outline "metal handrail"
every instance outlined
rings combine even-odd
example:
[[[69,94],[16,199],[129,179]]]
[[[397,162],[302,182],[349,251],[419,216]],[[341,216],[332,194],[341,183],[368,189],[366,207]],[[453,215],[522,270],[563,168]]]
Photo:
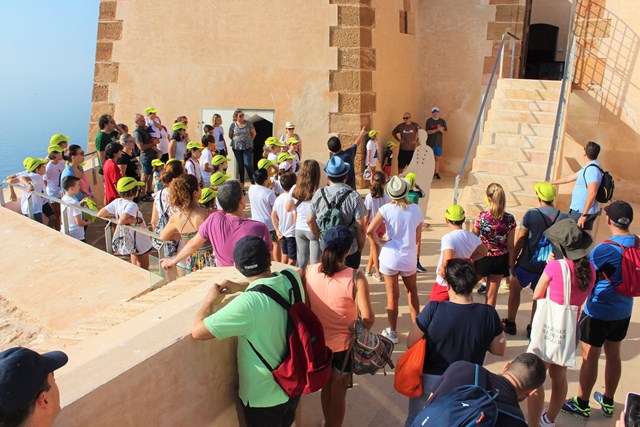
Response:
[[[515,35],[507,31],[503,35],[501,40],[500,49],[494,63],[487,87],[483,96],[479,112],[477,116],[473,131],[471,135],[464,159],[459,174],[455,177],[454,198],[453,203],[457,205],[459,194],[459,185],[460,179],[465,173],[470,154],[475,143],[480,128],[484,121],[485,110],[487,105],[490,91],[498,69],[499,64],[499,78],[502,78],[503,69],[504,49],[506,43],[507,37],[510,37],[511,43],[511,55],[510,78],[514,77],[515,51],[515,40],[521,40]]]
[[[108,223],[105,226],[105,241],[106,251],[111,254],[112,253],[111,240],[111,226],[115,225],[155,239],[162,240],[159,234],[144,228],[118,224],[117,220],[110,218],[99,217],[95,211],[79,206],[70,204],[58,198],[40,192],[32,191],[30,193],[61,205],[61,219],[64,233],[68,235],[68,219],[66,214],[62,215],[65,209],[71,207],[74,209],[104,221]],[[0,182],[0,206],[5,206],[4,195],[2,189],[5,184],[19,189],[24,192],[28,191],[24,185],[16,183],[4,182]],[[34,220],[33,207],[30,195],[27,200],[28,205],[29,217]],[[168,241],[164,241],[158,252],[160,258],[165,257],[165,246]],[[161,267],[158,271],[162,272]]]
[[[577,1],[573,0],[572,3],[569,26],[570,30],[567,37],[567,50],[564,63],[563,77],[561,87],[553,133],[546,172],[545,181],[551,181],[552,168],[555,162],[556,155],[559,150],[562,137],[564,134],[566,111],[567,111],[568,93],[571,91],[566,88],[573,81],[577,56],[576,51],[576,47],[577,43],[575,35],[575,17]]]

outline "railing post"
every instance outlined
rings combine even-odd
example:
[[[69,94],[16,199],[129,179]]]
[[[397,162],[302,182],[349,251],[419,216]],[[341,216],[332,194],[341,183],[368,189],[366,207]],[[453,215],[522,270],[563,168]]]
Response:
[[[0,206],[4,207],[5,205],[4,192],[4,188],[3,184],[0,183]]]
[[[28,214],[30,219],[34,220],[33,204],[32,199],[32,194],[34,193],[32,193],[27,196]],[[26,188],[22,191],[27,191]]]
[[[158,272],[160,276],[163,276],[163,270],[161,265],[160,260],[166,256],[166,247],[167,242],[165,241],[158,250]]]
[[[502,79],[503,75],[503,71],[504,53],[504,38],[503,41],[501,44],[501,48],[499,52],[500,60],[499,75],[499,79]]]
[[[97,181],[95,163],[95,154],[91,156],[92,173],[93,181],[93,185],[97,185]],[[98,157],[99,156],[99,152],[97,152]]]
[[[105,241],[106,249],[107,253],[111,254],[113,253],[112,246],[112,234],[111,223],[109,222],[108,221],[105,227]]]
[[[61,217],[63,229],[64,234],[69,235],[69,227],[67,211],[68,207],[65,205],[61,207],[61,213],[62,219]]]
[[[511,47],[511,57],[510,74],[510,78],[513,79],[514,78],[515,56],[515,52],[516,40],[513,38],[510,39]]]

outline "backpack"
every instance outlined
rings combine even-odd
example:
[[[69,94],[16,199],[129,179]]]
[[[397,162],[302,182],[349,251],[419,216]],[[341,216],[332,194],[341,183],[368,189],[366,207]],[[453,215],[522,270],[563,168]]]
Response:
[[[133,254],[136,250],[135,243],[136,235],[135,231],[133,232],[121,226],[117,226],[112,239],[112,251],[120,255],[128,255]]]
[[[475,364],[475,375],[474,384],[459,386],[440,396],[430,399],[426,407],[415,418],[412,427],[433,426],[462,427],[472,426],[487,427],[496,425],[500,412],[524,422],[520,417],[499,409],[496,400],[500,390],[486,391],[482,385],[486,385],[487,370],[480,375],[480,366]]]
[[[323,236],[330,229],[339,225],[343,225],[349,227],[353,224],[355,218],[352,219],[351,223],[347,224],[341,209],[344,202],[353,191],[352,189],[345,192],[343,194],[337,201],[329,202],[326,196],[325,188],[320,189],[323,198],[327,206],[327,210],[322,215],[319,219],[319,223],[320,235]]]
[[[531,267],[537,270],[543,270],[546,264],[547,260],[552,252],[553,247],[551,241],[543,234],[537,245],[536,249],[530,257],[529,263]],[[551,227],[557,220],[560,214],[559,210],[550,225],[547,222],[547,218],[539,209],[535,209],[540,215],[542,217],[545,224],[545,231]]]
[[[616,242],[609,240],[604,241],[603,243],[617,246],[622,249],[622,259],[621,263],[622,273],[622,281],[619,285],[615,286],[616,291],[621,294],[630,297],[636,297],[640,296],[640,240],[636,235],[634,246],[628,247],[623,246]]]
[[[596,197],[596,201],[599,203],[607,203],[613,198],[613,194],[615,189],[614,179],[612,175],[607,171],[603,171],[598,165],[594,164],[590,164],[585,167],[583,173],[583,177],[585,180],[585,186],[586,184],[586,170],[589,166],[593,166],[598,168],[602,175],[601,181]]]
[[[152,245],[154,249],[159,250],[164,243],[165,247],[165,257],[171,257],[175,256],[178,250],[179,242],[175,241],[166,241],[156,238],[152,238]],[[161,213],[158,220],[157,224],[153,232],[159,235],[169,221],[170,215],[169,217],[168,211],[169,207],[164,208],[162,201],[162,192],[166,190],[164,188],[158,196],[158,201],[159,199]]]
[[[328,382],[331,374],[333,358],[332,351],[326,346],[322,325],[316,315],[303,303],[297,280],[290,271],[284,270],[280,272],[289,280],[291,285],[290,296],[292,293],[294,300],[293,304],[289,303],[276,291],[265,285],[259,285],[247,290],[264,294],[279,304],[288,313],[287,328],[287,337],[288,345],[284,356],[280,364],[276,368],[272,368],[249,340],[249,344],[258,357],[267,369],[272,372],[273,378],[290,398],[314,392],[324,387]]]

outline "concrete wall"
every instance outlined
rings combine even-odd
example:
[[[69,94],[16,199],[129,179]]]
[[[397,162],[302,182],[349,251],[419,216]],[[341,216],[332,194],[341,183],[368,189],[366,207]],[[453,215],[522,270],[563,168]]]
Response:
[[[571,8],[571,0],[533,0],[532,4],[530,24],[546,24],[553,25],[559,28],[555,58],[556,61],[564,61],[566,56],[567,41],[567,37],[569,29]]]
[[[148,105],[156,106],[165,125],[170,126],[178,115],[188,115],[192,140],[200,137],[202,124],[198,124],[201,108],[236,108],[275,109],[275,132],[284,132],[285,121],[294,121],[305,144],[304,156],[326,155],[326,140],[328,132],[328,111],[336,109],[336,96],[329,93],[328,70],[336,68],[336,51],[329,47],[329,24],[336,20],[336,7],[327,2],[284,2],[273,0],[258,3],[242,0],[231,3],[220,0],[203,2],[195,0],[180,1],[160,0],[152,3],[122,0],[101,2],[101,23],[99,27],[96,78],[92,119],[94,125],[99,115],[113,109],[117,121],[133,125],[133,113],[140,112]],[[111,55],[100,46],[111,38]],[[93,125],[91,139],[97,130]]]
[[[598,142],[602,148],[599,159],[604,168],[614,175],[616,182],[615,198],[633,201],[640,201],[637,190],[637,166],[640,160],[640,69],[637,62],[640,45],[640,37],[636,31],[640,26],[640,10],[635,3],[622,0],[593,1],[583,0],[578,8],[578,31],[581,36],[576,76],[574,80],[574,90],[570,97],[565,141],[558,166],[560,175],[566,175],[575,171],[578,166],[584,164],[582,147],[590,140]],[[573,185],[560,186],[561,193],[570,195]]]
[[[422,32],[418,55],[423,60],[415,72],[420,84],[418,113],[414,115],[423,127],[433,105],[441,108],[441,115],[447,122],[449,131],[444,140],[443,159],[442,167],[447,174],[457,174],[463,159],[480,105],[483,88],[482,84],[484,60],[484,55],[491,55],[492,42],[488,41],[488,23],[494,19],[496,11],[495,7],[482,0],[449,1],[445,0],[435,0],[427,2],[420,2],[417,27],[417,31]]]

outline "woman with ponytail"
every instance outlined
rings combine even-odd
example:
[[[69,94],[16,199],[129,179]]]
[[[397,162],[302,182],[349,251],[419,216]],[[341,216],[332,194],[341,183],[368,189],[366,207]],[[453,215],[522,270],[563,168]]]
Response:
[[[480,237],[482,242],[488,249],[488,255],[474,264],[480,277],[486,277],[487,286],[485,300],[486,304],[496,307],[498,288],[502,278],[510,276],[509,265],[509,253],[513,251],[516,222],[514,216],[505,211],[506,198],[503,187],[496,183],[492,183],[487,187],[485,199],[488,209],[480,213],[475,220],[473,232]]]
[[[577,226],[576,222],[572,219],[567,218],[557,222],[543,233],[553,245],[553,258],[563,258],[569,268],[571,286],[570,305],[581,308],[594,286],[596,277],[595,267],[589,260],[589,249],[593,243],[592,237]],[[547,411],[543,413],[544,401],[544,386],[540,387],[528,400],[528,414],[531,421],[540,420],[540,426],[555,426],[555,420],[561,409],[567,395],[568,386],[566,374],[568,367],[546,362],[552,380],[551,395]],[[560,261],[552,258],[547,264],[535,288],[533,299],[537,300],[545,298],[548,291],[550,300],[558,304],[564,304],[564,279]],[[577,337],[567,337],[568,341]],[[562,324],[557,326],[562,329]]]
[[[326,426],[341,426],[344,419],[346,392],[351,382],[351,366],[348,352],[353,334],[353,329],[359,310],[364,327],[369,328],[373,325],[375,317],[370,300],[368,283],[363,273],[345,265],[345,259],[351,247],[353,235],[348,227],[340,225],[327,231],[324,238],[325,246],[320,263],[307,266],[305,277],[306,291],[310,308],[318,317],[323,326],[326,344],[333,351],[333,369],[329,382],[321,391],[322,408]]]

